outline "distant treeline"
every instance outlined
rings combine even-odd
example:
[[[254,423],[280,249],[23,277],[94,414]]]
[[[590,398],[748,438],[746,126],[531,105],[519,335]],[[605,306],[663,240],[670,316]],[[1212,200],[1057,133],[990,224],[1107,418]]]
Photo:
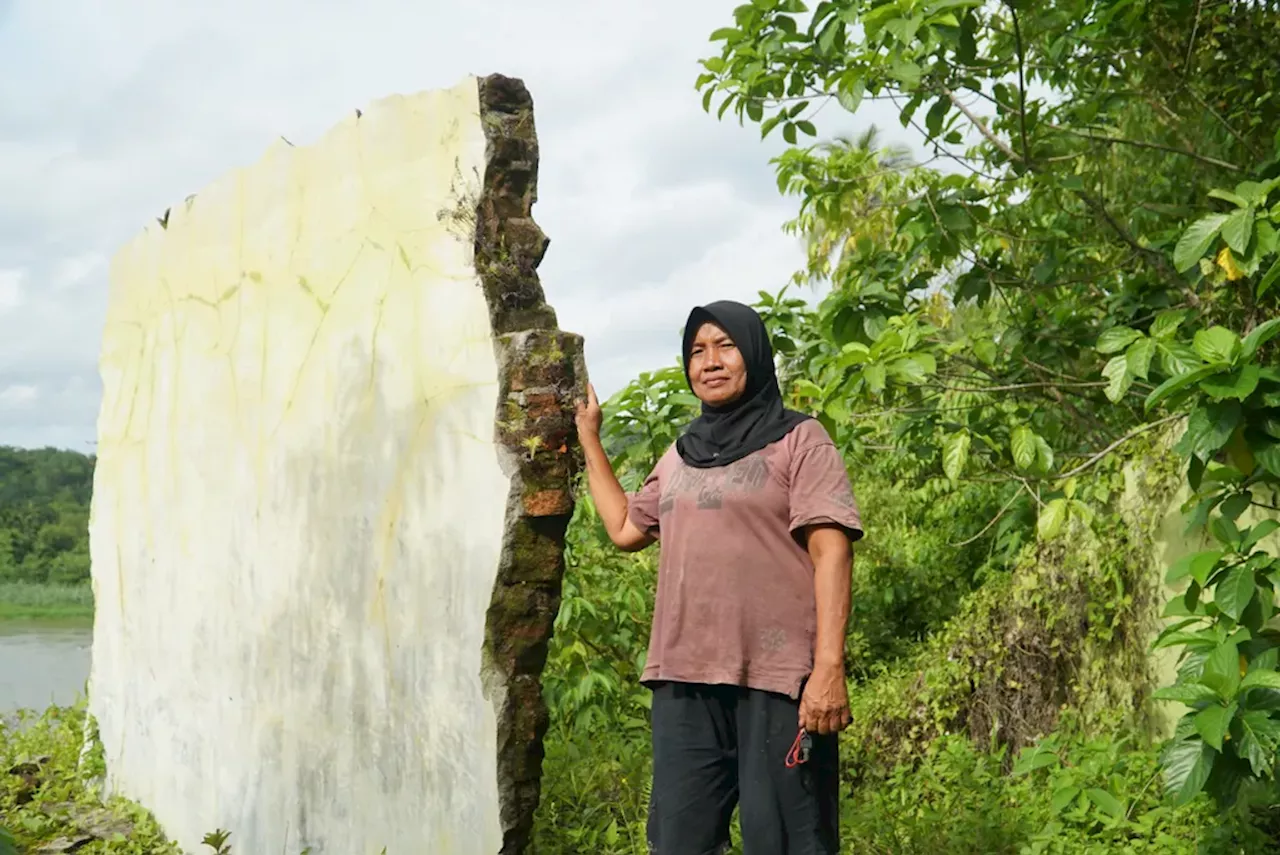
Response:
[[[55,449],[31,450],[0,446],[0,582],[18,581],[35,583],[70,584],[88,583],[89,578],[88,519],[95,457],[72,451]]]

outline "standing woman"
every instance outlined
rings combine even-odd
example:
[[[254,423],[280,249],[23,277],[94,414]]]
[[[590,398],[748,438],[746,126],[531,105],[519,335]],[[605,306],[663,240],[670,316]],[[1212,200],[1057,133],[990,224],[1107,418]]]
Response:
[[[593,389],[577,411],[577,424],[586,459],[590,493],[613,544],[629,552],[662,540],[651,640],[641,682],[652,690],[653,789],[648,821],[649,849],[657,855],[711,855],[727,851],[732,810],[738,805],[746,855],[834,855],[838,850],[837,733],[850,723],[843,654],[850,596],[851,544],[862,536],[860,517],[842,459],[824,428],[816,420],[784,408],[766,328],[754,309],[725,300],[692,310],[685,328],[683,350],[686,377],[703,410],[660,460],[637,494],[627,495],[618,482],[600,440],[602,415]]]

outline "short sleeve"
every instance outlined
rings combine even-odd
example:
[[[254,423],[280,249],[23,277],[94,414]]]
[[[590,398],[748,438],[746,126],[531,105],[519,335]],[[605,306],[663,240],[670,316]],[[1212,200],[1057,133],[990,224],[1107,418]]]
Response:
[[[834,445],[828,440],[810,446],[798,452],[791,463],[789,495],[791,532],[795,532],[805,526],[824,523],[840,525],[848,531],[851,541],[859,541],[863,535],[860,513],[849,480],[843,459]]]
[[[659,464],[647,477],[639,491],[628,495],[628,518],[640,531],[653,536],[657,536],[659,525],[659,515],[660,493]]]

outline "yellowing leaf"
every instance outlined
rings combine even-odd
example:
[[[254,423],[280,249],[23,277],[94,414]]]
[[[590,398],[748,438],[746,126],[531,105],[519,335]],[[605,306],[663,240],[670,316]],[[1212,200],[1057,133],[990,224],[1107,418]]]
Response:
[[[1245,275],[1239,268],[1229,247],[1224,246],[1219,252],[1216,258],[1216,263],[1224,272],[1229,281],[1235,281],[1241,279]]]

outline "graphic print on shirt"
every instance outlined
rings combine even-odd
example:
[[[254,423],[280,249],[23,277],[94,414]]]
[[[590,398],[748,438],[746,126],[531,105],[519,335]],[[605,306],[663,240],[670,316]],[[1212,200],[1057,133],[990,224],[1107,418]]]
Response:
[[[675,467],[671,477],[664,480],[659,506],[659,514],[665,514],[671,510],[678,496],[696,493],[696,505],[698,509],[715,510],[722,508],[725,495],[752,493],[761,489],[768,483],[769,469],[766,459],[757,455],[752,455],[722,467],[706,469],[683,466]]]

